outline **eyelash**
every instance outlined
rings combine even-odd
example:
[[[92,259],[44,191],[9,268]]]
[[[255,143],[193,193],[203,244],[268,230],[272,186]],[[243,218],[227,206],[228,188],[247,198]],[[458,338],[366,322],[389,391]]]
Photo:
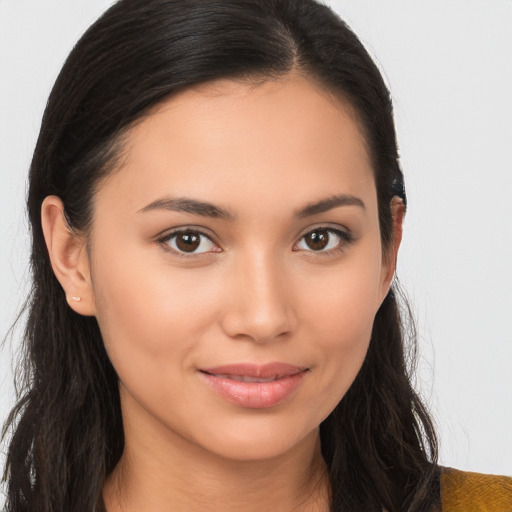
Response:
[[[347,247],[347,245],[351,244],[354,240],[353,236],[351,232],[337,229],[325,226],[318,226],[310,230],[301,236],[297,244],[303,241],[309,235],[320,232],[327,233],[330,238],[333,234],[339,239],[338,244],[333,248],[326,250],[305,250],[305,251],[319,256],[326,257],[336,254],[342,253]]]
[[[347,245],[351,244],[354,240],[353,235],[349,232],[325,226],[318,226],[303,234],[295,245],[303,241],[307,236],[317,232],[324,232],[330,235],[334,235],[339,238],[339,242],[337,246],[326,251],[322,250],[304,250],[313,254],[321,256],[328,256],[337,253],[339,254],[345,250]],[[169,246],[170,241],[180,235],[198,235],[205,238],[215,245],[212,237],[197,228],[186,228],[173,231],[157,239],[157,243],[163,246],[164,249],[182,258],[192,258],[197,257],[202,254],[207,254],[211,252],[222,252],[222,250],[207,251],[199,253],[193,252],[188,253],[183,251],[177,250]],[[292,250],[298,251],[302,249],[293,249]]]
[[[169,242],[174,238],[180,235],[198,235],[209,240],[212,244],[217,245],[213,240],[211,236],[205,233],[197,228],[187,228],[183,229],[178,229],[169,233],[168,233],[157,239],[157,243],[161,245],[167,251],[171,252],[176,255],[183,258],[193,258],[198,256],[201,254],[206,254],[209,252],[221,252],[221,250],[215,251],[206,251],[202,253],[197,253],[193,252],[189,253],[182,251],[176,250],[169,246]]]

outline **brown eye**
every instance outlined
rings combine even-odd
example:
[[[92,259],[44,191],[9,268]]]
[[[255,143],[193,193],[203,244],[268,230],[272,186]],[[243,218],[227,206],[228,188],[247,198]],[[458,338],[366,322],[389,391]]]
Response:
[[[201,241],[199,235],[194,233],[184,233],[176,235],[176,245],[178,249],[184,252],[194,252],[199,246]]]
[[[179,253],[197,254],[214,251],[216,246],[210,238],[200,232],[187,230],[188,231],[176,232],[169,236],[166,243],[170,248]]]
[[[349,242],[349,235],[341,231],[332,229],[320,228],[318,229],[314,229],[303,236],[297,245],[300,250],[303,250],[317,252],[326,252],[337,248],[341,249],[344,242]]]
[[[318,231],[313,231],[307,234],[304,238],[306,245],[311,249],[315,251],[321,250],[325,248],[328,244],[329,240],[329,233],[325,230],[316,230]]]

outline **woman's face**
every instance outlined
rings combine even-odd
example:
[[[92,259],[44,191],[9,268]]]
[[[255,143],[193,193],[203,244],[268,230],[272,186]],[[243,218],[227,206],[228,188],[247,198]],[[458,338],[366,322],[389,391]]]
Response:
[[[95,311],[109,356],[119,376],[126,432],[144,432],[147,438],[187,444],[211,453],[238,460],[263,459],[284,453],[311,436],[344,395],[360,369],[368,347],[374,316],[387,292],[392,272],[383,258],[378,221],[376,191],[370,161],[358,124],[345,104],[304,78],[292,76],[254,86],[222,80],[180,93],[164,103],[129,133],[125,157],[119,170],[102,183],[95,197],[90,256]]]

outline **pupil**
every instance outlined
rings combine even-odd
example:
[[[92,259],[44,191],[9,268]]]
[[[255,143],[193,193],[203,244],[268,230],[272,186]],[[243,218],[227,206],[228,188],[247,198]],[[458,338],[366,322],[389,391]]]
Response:
[[[184,234],[179,234],[176,240],[176,244],[179,249],[185,252],[193,252],[199,247],[200,243],[200,237],[196,234],[186,233]]]
[[[314,250],[320,250],[326,247],[328,243],[329,239],[327,231],[314,231],[306,236],[306,242],[309,247]]]

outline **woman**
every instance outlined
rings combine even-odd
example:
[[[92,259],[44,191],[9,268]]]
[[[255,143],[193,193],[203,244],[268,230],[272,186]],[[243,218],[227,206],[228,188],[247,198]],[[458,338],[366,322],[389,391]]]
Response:
[[[52,91],[30,171],[29,210],[33,236],[32,268],[35,279],[26,334],[29,386],[9,419],[15,430],[7,457],[8,510],[124,510],[436,510],[446,498],[436,460],[436,440],[429,417],[408,381],[398,306],[392,280],[406,203],[396,149],[391,100],[379,72],[355,36],[329,9],[310,1],[119,1],[89,29],[69,57]]]

